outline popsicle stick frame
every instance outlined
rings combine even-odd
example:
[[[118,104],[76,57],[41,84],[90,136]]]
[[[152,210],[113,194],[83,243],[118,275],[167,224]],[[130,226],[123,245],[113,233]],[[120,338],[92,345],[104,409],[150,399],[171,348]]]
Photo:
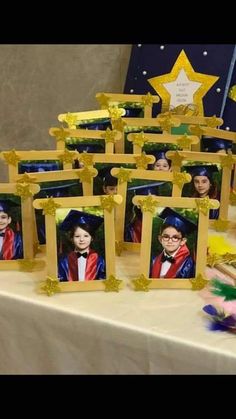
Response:
[[[65,150],[68,142],[69,138],[74,138],[78,139],[78,144],[84,144],[83,139],[98,140],[105,141],[105,153],[114,153],[114,144],[122,139],[122,134],[118,131],[107,128],[104,132],[104,130],[80,129],[69,129],[61,127],[62,128],[55,127],[49,128],[49,134],[54,137],[55,137],[57,142],[56,146],[57,150]]]
[[[34,259],[34,248],[33,225],[33,215],[34,211],[32,203],[33,201],[32,196],[41,190],[40,189],[39,185],[26,183],[0,183],[0,202],[3,198],[2,195],[7,194],[7,196],[19,196],[21,199],[21,211],[22,233],[12,230],[10,222],[9,226],[12,231],[6,236],[6,231],[2,244],[0,266],[0,270],[9,270],[32,271],[43,269],[45,265],[44,261],[39,259]],[[13,241],[13,245],[9,248],[4,256],[4,241],[6,240]],[[15,221],[11,215],[7,213],[7,217],[8,221]]]
[[[135,179],[172,182],[173,185],[172,190],[172,197],[181,197],[182,189],[184,184],[191,181],[191,175],[184,173],[145,170],[139,169],[133,169],[133,170],[122,168],[123,169],[114,168],[110,171],[112,175],[118,178],[118,188],[117,193],[122,195],[123,199],[122,203],[116,210],[116,221],[115,225],[116,231],[116,238],[117,252],[119,256],[123,250],[140,251],[140,243],[128,242],[124,240],[125,219],[126,211],[126,203],[128,182],[130,182]]]
[[[162,289],[166,288],[171,289],[189,289],[198,290],[204,287],[208,281],[205,275],[205,272],[207,260],[207,239],[209,208],[218,208],[220,203],[216,200],[203,200],[205,199],[183,198],[157,197],[151,196],[145,197],[136,195],[133,199],[133,204],[140,206],[143,213],[142,232],[142,238],[140,260],[140,276],[132,281],[135,290],[140,290],[147,291],[150,289]],[[198,209],[198,221],[197,232],[196,251],[195,274],[194,278],[187,278],[181,279],[173,278],[164,279],[162,278],[150,277],[150,273],[152,265],[151,256],[153,219],[156,215],[156,211],[158,207],[163,208],[167,207],[173,209],[181,208],[188,209]]]
[[[204,162],[221,165],[222,169],[222,177],[221,186],[220,201],[219,218],[216,220],[209,220],[209,226],[219,231],[223,231],[230,227],[236,226],[236,223],[228,221],[228,213],[230,194],[230,184],[232,167],[236,162],[236,156],[230,154],[226,155],[219,154],[215,153],[201,152],[183,151],[168,151],[166,154],[167,158],[172,160],[172,169],[176,172],[181,172],[181,166],[186,165],[186,161],[191,161],[203,163]]]
[[[221,118],[217,118],[215,115],[211,117],[192,115],[181,114],[177,111],[173,110],[168,112],[158,114],[157,117],[163,117],[167,115],[171,115],[177,117],[180,121],[181,124],[194,125],[201,125],[209,127],[214,128],[221,126],[223,123],[223,119]],[[186,110],[188,111],[188,107]]]
[[[74,160],[78,158],[78,154],[77,151],[67,151],[69,150],[61,151],[53,150],[31,151],[18,151],[12,150],[10,151],[4,151],[0,153],[0,159],[4,160],[8,164],[9,180],[11,182],[15,182],[18,178],[19,171],[18,164],[22,161],[38,161],[42,160],[42,161],[46,160],[51,161],[61,161],[64,169],[72,169]],[[49,171],[50,174],[54,173],[54,171]]]
[[[145,119],[147,117],[151,118],[152,116],[152,108],[154,103],[159,103],[160,99],[158,95],[152,95],[149,93],[145,95],[130,94],[112,93],[97,93],[96,98],[100,105],[102,109],[104,109],[108,108],[113,105],[117,105],[117,104],[126,102],[140,104],[144,109],[144,115]]]
[[[112,196],[93,196],[87,197],[44,199],[38,199],[33,202],[34,208],[39,209],[43,209],[46,219],[46,237],[49,237],[46,254],[47,266],[47,275],[46,279],[39,287],[38,291],[50,295],[59,292],[92,291],[119,291],[122,286],[122,280],[116,279],[115,264],[115,239],[114,216],[114,208],[122,202],[122,197],[119,195]],[[71,280],[63,282],[59,281],[58,263],[60,263],[60,259],[57,248],[57,233],[56,214],[58,209],[78,209],[88,213],[88,207],[99,208],[103,210],[104,220],[105,261],[106,267],[106,278],[103,280],[86,280],[82,281],[74,280],[73,275]]]
[[[98,119],[109,118],[111,117],[111,113],[109,109],[106,109],[102,110],[97,110],[78,112],[69,112],[61,114],[58,115],[58,118],[59,122],[65,123],[67,124],[69,129],[76,129],[76,125],[77,125],[82,122],[90,120],[94,120]],[[119,108],[119,115],[124,117],[125,113],[125,109],[121,108]]]
[[[142,132],[140,133],[130,133],[127,137],[128,141],[133,142],[133,153],[137,154],[142,152],[143,146],[148,143],[159,144],[167,143],[168,144],[174,144],[184,150],[189,150],[192,145],[198,144],[199,140],[198,136],[192,135],[161,134],[147,133]]]

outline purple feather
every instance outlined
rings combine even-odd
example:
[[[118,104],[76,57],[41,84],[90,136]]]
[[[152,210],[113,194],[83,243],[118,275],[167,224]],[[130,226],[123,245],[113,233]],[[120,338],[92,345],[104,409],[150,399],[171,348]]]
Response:
[[[217,309],[213,306],[209,304],[209,305],[204,306],[203,309],[206,313],[211,315],[212,316],[218,316],[218,314]]]

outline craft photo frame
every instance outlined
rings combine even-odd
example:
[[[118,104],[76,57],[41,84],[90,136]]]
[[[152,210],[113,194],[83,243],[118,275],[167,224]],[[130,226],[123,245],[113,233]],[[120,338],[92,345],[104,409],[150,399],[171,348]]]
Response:
[[[119,194],[112,196],[95,196],[70,198],[40,199],[34,200],[33,205],[35,209],[43,209],[46,220],[46,237],[50,237],[46,249],[47,271],[47,276],[44,282],[40,284],[39,291],[50,295],[57,292],[92,291],[119,291],[122,286],[122,280],[116,279],[115,256],[115,239],[114,216],[114,208],[122,203],[122,198]],[[91,214],[91,207],[95,210],[103,211],[104,221],[105,260],[106,268],[106,275],[105,279],[95,280],[80,280],[59,281],[59,275],[58,263],[60,263],[57,239],[57,227],[56,216],[58,210],[66,209],[70,212],[75,210],[77,218],[78,210],[85,214]],[[63,221],[65,226],[66,216]]]
[[[182,196],[181,195],[183,184],[191,181],[191,176],[188,174],[184,174],[171,171],[166,172],[164,171],[158,171],[139,169],[134,169],[114,168],[110,171],[113,176],[118,178],[118,186],[117,193],[122,195],[123,199],[122,203],[116,210],[116,238],[117,252],[119,256],[123,250],[140,251],[140,242],[125,241],[125,226],[127,225],[126,214],[128,183],[137,180],[148,181],[148,182],[152,181],[155,182],[146,186],[152,187],[159,182],[165,182],[172,183],[172,187],[171,196],[178,197]]]
[[[218,230],[225,231],[229,226],[234,227],[235,223],[228,221],[228,212],[230,196],[230,191],[231,187],[230,183],[231,179],[232,166],[236,163],[236,156],[229,154],[223,154],[203,152],[181,151],[168,151],[166,154],[167,157],[172,160],[172,165],[173,169],[177,172],[181,172],[181,168],[188,165],[183,161],[187,162],[212,163],[212,165],[217,165],[221,166],[222,174],[220,192],[220,200],[219,215],[218,219],[209,219],[209,226]]]
[[[33,215],[34,211],[32,203],[33,199],[33,195],[39,192],[40,186],[36,184],[29,184],[22,182],[24,183],[0,183],[0,197],[1,207],[0,211],[2,220],[1,225],[1,231],[5,230],[1,245],[0,270],[10,270],[31,271],[44,269],[43,268],[45,264],[43,260],[38,259],[34,259],[35,245],[33,230]],[[6,227],[9,227],[10,232],[7,232]],[[18,198],[18,202],[16,204],[16,198]],[[17,213],[15,210],[17,206]]]
[[[104,119],[111,118],[111,113],[109,109],[104,109],[100,110],[85,111],[79,112],[69,112],[61,114],[58,115],[58,121],[62,123],[66,123],[69,129],[76,129],[77,125],[86,121],[94,121]],[[121,108],[119,108],[119,113],[120,117],[125,115],[125,110]]]
[[[209,208],[217,208],[219,204],[218,200],[186,198],[178,198],[156,197],[152,196],[144,197],[138,195],[132,199],[134,204],[141,207],[143,213],[142,232],[142,237],[140,257],[140,276],[132,281],[135,290],[140,290],[147,291],[150,289],[190,289],[197,290],[202,288],[206,285],[208,281],[206,277],[205,272],[207,261],[207,239]],[[187,212],[192,209],[198,209],[198,218],[196,226],[196,231],[197,235],[195,245],[196,257],[194,257],[195,272],[195,276],[190,278],[178,279],[174,277],[164,279],[159,277],[150,277],[150,273],[153,268],[151,255],[152,245],[153,221],[157,216],[158,211],[165,208],[178,210],[183,208]],[[158,235],[164,233],[159,231]],[[154,239],[158,241],[159,236]]]

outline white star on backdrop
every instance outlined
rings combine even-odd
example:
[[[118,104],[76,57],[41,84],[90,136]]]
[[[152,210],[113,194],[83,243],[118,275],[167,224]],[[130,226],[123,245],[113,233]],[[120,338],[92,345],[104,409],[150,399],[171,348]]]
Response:
[[[163,84],[163,85],[170,95],[170,106],[176,107],[177,106],[181,104],[187,104],[194,103],[194,95],[200,87],[203,84],[195,81],[192,81],[188,78],[186,73],[184,69],[181,69],[175,81],[164,83]]]

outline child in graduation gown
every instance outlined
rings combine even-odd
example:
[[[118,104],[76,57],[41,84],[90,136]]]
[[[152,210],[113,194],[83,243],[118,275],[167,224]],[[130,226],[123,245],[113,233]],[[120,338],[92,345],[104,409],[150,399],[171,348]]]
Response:
[[[90,214],[75,210],[71,210],[61,225],[60,229],[68,231],[70,230],[70,234],[74,249],[66,256],[62,255],[59,257],[58,266],[58,275],[60,281],[84,281],[100,279],[105,279],[105,263],[104,258],[91,248],[91,244],[93,240],[96,231],[103,221],[103,218]]]
[[[10,225],[12,221],[12,218],[10,214],[11,209],[11,205],[10,201],[4,200],[6,201],[0,201],[0,260],[12,260],[19,259],[23,258],[23,245],[21,236],[19,232],[14,232]]]
[[[164,219],[158,238],[161,244],[163,249],[161,253],[153,259],[151,270],[151,278],[193,278],[195,275],[195,265],[188,248],[186,244],[187,241],[186,234],[196,229],[196,225],[189,220],[174,211],[170,208],[165,208],[159,216],[160,218]]]

